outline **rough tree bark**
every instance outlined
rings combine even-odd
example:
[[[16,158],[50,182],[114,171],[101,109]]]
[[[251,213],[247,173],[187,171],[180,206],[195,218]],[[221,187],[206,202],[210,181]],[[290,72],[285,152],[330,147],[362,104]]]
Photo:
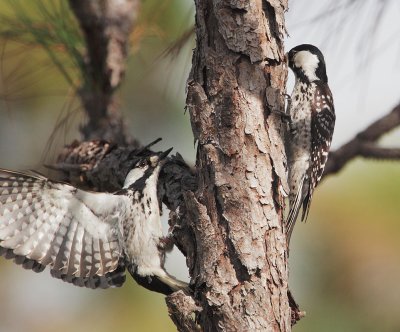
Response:
[[[198,182],[197,192],[186,192],[186,224],[194,238],[195,246],[187,246],[184,235],[178,233],[177,240],[187,253],[194,291],[194,298],[200,309],[197,319],[203,331],[291,331],[291,320],[288,299],[288,279],[286,241],[282,224],[283,199],[279,187],[286,181],[283,136],[284,128],[280,118],[270,111],[283,109],[287,69],[285,64],[283,47],[284,25],[284,13],[287,7],[287,1],[242,1],[196,0],[196,35],[197,43],[193,58],[193,66],[188,85],[187,105],[190,112],[193,131],[198,144],[197,162]],[[182,310],[173,305],[178,297],[168,299],[171,310]]]

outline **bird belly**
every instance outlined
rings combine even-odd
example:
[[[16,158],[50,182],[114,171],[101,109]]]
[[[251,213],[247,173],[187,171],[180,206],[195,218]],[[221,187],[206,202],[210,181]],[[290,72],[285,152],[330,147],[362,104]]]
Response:
[[[146,204],[146,198],[143,200],[145,204],[137,205],[135,211],[133,211],[129,227],[125,227],[124,231],[125,237],[125,247],[126,255],[131,263],[136,266],[136,271],[139,275],[144,276],[158,274],[162,270],[163,260],[162,253],[160,251],[160,240],[163,236],[159,212],[158,201],[153,204]]]
[[[289,198],[290,204],[292,204],[300,187],[302,181],[305,181],[302,188],[307,189],[308,178],[306,174],[309,167],[309,163],[310,163],[308,154],[307,156],[303,154],[298,154],[292,162],[289,171],[289,185],[290,189]],[[304,175],[301,177],[298,175],[300,174]]]
[[[136,266],[137,273],[142,276],[156,274],[155,272],[161,270],[162,262],[160,255],[159,248],[160,239],[162,235],[152,231],[146,223],[150,221],[143,219],[141,220],[136,220],[136,226],[134,230],[129,233],[126,239],[126,255],[131,263]]]
[[[306,190],[308,181],[307,174],[310,163],[311,141],[311,118],[310,105],[303,100],[300,99],[300,97],[296,98],[296,93],[292,97],[296,101],[291,105],[290,114],[291,118],[289,136],[287,142],[288,176],[288,182],[290,191],[289,196],[290,205],[292,206],[302,181],[306,181],[303,186],[303,190]]]
[[[288,161],[290,166],[293,163],[298,162],[302,164],[309,161],[310,154],[311,148],[311,130],[310,126],[311,122],[310,116],[304,112],[299,111],[291,117],[290,130],[288,144],[287,148],[288,152]]]

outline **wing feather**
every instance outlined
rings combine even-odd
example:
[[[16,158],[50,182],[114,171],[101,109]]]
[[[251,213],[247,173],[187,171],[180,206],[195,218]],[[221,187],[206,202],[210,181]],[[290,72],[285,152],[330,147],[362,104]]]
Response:
[[[312,105],[311,138],[312,136],[311,151],[311,160],[308,175],[310,180],[309,183],[308,193],[303,202],[303,207],[302,220],[306,220],[308,215],[313,193],[315,188],[318,184],[322,177],[325,166],[327,161],[333,134],[335,122],[335,113],[332,94],[327,84],[323,84],[322,82],[317,82],[314,101]]]
[[[94,288],[99,287],[121,286],[125,279],[125,272],[123,250],[118,237],[119,228],[117,219],[118,213],[124,206],[124,196],[101,193],[95,193],[79,190],[67,184],[51,181],[40,175],[30,175],[22,173],[4,170],[0,170],[0,255],[10,259],[26,268],[32,269],[38,272],[43,270],[45,266],[50,266],[51,272],[53,276],[76,285]]]

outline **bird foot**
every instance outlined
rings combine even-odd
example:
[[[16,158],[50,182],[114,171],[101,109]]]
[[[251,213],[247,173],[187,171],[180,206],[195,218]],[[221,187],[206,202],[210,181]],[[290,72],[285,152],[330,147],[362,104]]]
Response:
[[[159,244],[159,249],[165,252],[168,252],[172,250],[175,243],[172,233],[171,233],[166,236],[161,238]]]

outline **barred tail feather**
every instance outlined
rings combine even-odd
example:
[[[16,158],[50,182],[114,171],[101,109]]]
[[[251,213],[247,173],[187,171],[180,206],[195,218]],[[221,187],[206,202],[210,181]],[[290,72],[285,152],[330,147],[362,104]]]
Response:
[[[307,220],[310,208],[312,196],[312,189],[310,186],[309,192],[305,198],[303,202],[303,210],[301,219],[302,221],[306,221]]]
[[[137,267],[134,265],[128,265],[128,270],[137,283],[142,286],[152,291],[155,291],[167,295],[169,295],[176,291],[181,290],[188,290],[189,286],[186,282],[181,281],[170,275],[164,270],[160,268],[161,269],[154,270],[152,274],[144,275],[140,275],[137,271]]]
[[[156,277],[163,283],[169,286],[173,292],[180,290],[188,290],[189,285],[187,283],[177,279],[169,274],[167,273],[164,274],[166,275],[160,275]]]
[[[296,221],[299,214],[302,202],[302,198],[303,186],[305,177],[302,177],[304,178],[300,181],[300,185],[296,194],[295,200],[294,201],[290,208],[290,209],[286,222],[286,230],[287,244],[289,247],[291,237],[294,227]]]

